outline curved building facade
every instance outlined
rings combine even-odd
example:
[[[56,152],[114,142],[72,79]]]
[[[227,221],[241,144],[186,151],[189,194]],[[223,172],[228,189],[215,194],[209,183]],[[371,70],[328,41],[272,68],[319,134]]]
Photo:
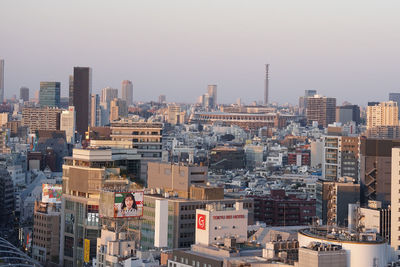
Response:
[[[316,229],[308,229],[300,231],[298,235],[299,247],[304,247],[309,245],[314,242],[325,243],[343,246],[341,248],[347,252],[347,267],[370,266],[386,266],[390,260],[390,248],[388,244],[378,236],[370,235],[355,237],[355,234],[351,234],[347,232],[343,231],[337,234],[330,232],[324,227],[324,229],[320,228]]]

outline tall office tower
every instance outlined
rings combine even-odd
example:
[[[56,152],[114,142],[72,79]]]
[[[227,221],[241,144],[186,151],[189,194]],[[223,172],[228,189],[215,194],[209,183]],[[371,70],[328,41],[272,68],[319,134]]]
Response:
[[[213,101],[212,106],[213,108],[216,107],[217,103],[217,85],[208,85],[208,94],[211,98],[212,96]]]
[[[74,76],[73,87],[73,106],[75,107],[76,115],[76,129],[78,133],[83,137],[88,128],[90,116],[90,97],[92,89],[92,72],[91,68],[87,67],[74,67],[74,73],[73,78]]]
[[[389,101],[392,101],[396,102],[398,107],[400,106],[400,93],[389,93]],[[400,118],[400,113],[399,115],[399,120]]]
[[[0,103],[3,103],[4,101],[4,60],[2,59],[0,59]]]
[[[74,79],[73,75],[69,75],[69,106],[73,106],[74,101],[73,100],[73,93],[74,89],[73,91],[74,85]]]
[[[265,67],[265,80],[264,97],[264,105],[267,105],[268,104],[269,92],[269,64],[266,64]]]
[[[25,101],[29,101],[29,88],[25,87],[21,87],[20,90],[20,99],[22,99],[25,103]]]
[[[128,108],[125,100],[124,100],[116,98],[112,100],[110,104],[110,117],[109,115],[110,122],[118,120],[123,117],[127,117],[128,113]]]
[[[340,122],[340,123],[344,124],[348,122],[353,121],[357,123],[355,124],[359,124],[360,122],[360,110],[359,106],[355,105],[346,105],[342,106],[337,106],[336,109],[336,122]]]
[[[391,246],[394,253],[393,259],[397,261],[400,257],[400,200],[399,202],[400,196],[400,148],[392,148],[391,153],[392,158],[391,163],[391,174],[392,172],[391,181],[391,239],[390,237],[391,242]]]
[[[128,80],[124,80],[123,82],[122,80],[122,96],[121,98],[126,101],[127,106],[128,106],[132,105],[133,99],[133,86],[132,82]]]
[[[60,118],[60,130],[65,131],[66,137],[67,142],[73,144],[75,143],[75,123],[76,119],[75,108],[71,106],[66,110],[62,111]]]
[[[101,122],[101,115],[100,102],[100,98],[98,94],[93,94],[91,95],[90,108],[91,108],[90,113],[91,118],[90,119],[90,126],[93,127],[100,126]]]
[[[305,90],[305,94],[299,98],[299,113],[300,115],[304,115],[306,113],[307,103],[307,99],[310,97],[312,97],[317,94],[317,91],[315,90]]]
[[[107,87],[102,89],[101,102],[107,103],[107,104],[109,108],[110,103],[113,99],[118,98],[118,89],[114,89],[110,87]]]
[[[158,99],[158,102],[161,104],[166,102],[166,96],[164,95],[160,95]]]
[[[59,107],[60,105],[60,82],[40,82],[40,84],[39,103],[41,107]]]
[[[398,126],[399,124],[398,113],[398,107],[397,102],[389,101],[387,102],[382,102],[377,105],[372,105],[367,107],[367,130],[378,126]]]
[[[319,126],[326,127],[331,123],[335,122],[336,99],[336,98],[325,97],[318,95],[314,95],[313,97],[309,97],[307,101],[307,112],[306,110],[308,124],[312,124],[313,121],[317,121]]]

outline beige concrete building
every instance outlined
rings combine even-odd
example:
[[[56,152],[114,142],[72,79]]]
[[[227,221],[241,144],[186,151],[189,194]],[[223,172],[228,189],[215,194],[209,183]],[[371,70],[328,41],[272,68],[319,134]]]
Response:
[[[391,171],[392,174],[391,179],[391,246],[394,254],[391,258],[396,261],[400,259],[400,148],[392,148],[392,152]]]
[[[173,125],[179,124],[183,124],[185,122],[185,118],[186,112],[181,110],[181,107],[177,105],[169,105],[168,107],[167,122]]]
[[[8,113],[0,113],[0,126],[2,126],[6,124],[7,124],[8,120]]]
[[[110,103],[110,116],[109,118],[110,122],[117,121],[123,117],[127,117],[128,113],[128,109],[127,102],[124,100],[116,98],[114,98]]]
[[[177,164],[166,163],[162,162],[148,162],[148,174],[147,187],[155,189],[158,188],[162,188],[165,192],[172,191],[177,192],[179,196],[187,198],[189,197],[190,189],[191,185],[205,185],[207,179],[208,167],[204,166],[186,165],[181,163]]]
[[[35,133],[36,130],[60,130],[60,117],[62,110],[57,108],[45,107],[47,108],[23,108],[22,113],[22,126],[28,126],[31,133]]]
[[[391,101],[387,101],[389,102],[381,102],[380,104],[372,106],[368,106],[367,109],[367,130],[377,126],[396,126],[399,124],[398,117],[398,113],[399,113],[398,109],[397,102]]]
[[[33,227],[32,248],[32,257],[36,260],[48,266],[57,266],[59,261],[60,235],[60,221],[61,215],[58,207],[54,204],[40,202],[36,202],[34,209],[34,223]]]
[[[67,142],[73,144],[75,143],[75,124],[76,118],[75,107],[71,106],[66,110],[62,111],[61,115],[60,124],[60,130],[65,131],[66,137]]]
[[[328,244],[312,244],[311,246],[299,248],[298,252],[299,256],[298,267],[347,267],[347,254],[345,250],[342,250],[341,246]]]

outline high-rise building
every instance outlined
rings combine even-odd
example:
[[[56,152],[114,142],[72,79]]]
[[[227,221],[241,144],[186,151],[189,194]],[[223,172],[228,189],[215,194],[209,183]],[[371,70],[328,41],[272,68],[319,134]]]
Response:
[[[90,126],[93,127],[100,126],[101,122],[101,114],[100,103],[100,99],[99,95],[95,94],[93,94],[91,95],[90,108],[91,108],[90,115],[91,117],[90,122]]]
[[[113,99],[118,98],[118,89],[114,89],[110,87],[107,87],[102,89],[101,100],[102,103],[107,103],[108,108],[110,105],[110,103]]]
[[[0,103],[3,103],[4,101],[4,60],[2,59],[0,59]]]
[[[133,105],[132,104],[133,100],[133,86],[132,82],[128,80],[124,80],[123,82],[122,80],[122,96],[121,98],[126,101],[127,106]]]
[[[73,100],[73,93],[74,89],[73,91],[74,85],[74,79],[73,75],[70,75],[69,78],[69,106],[73,106],[74,101]]]
[[[75,124],[76,118],[75,109],[73,106],[69,106],[68,110],[63,110],[61,114],[60,123],[60,129],[61,131],[65,131],[66,137],[67,142],[73,144],[75,143]]]
[[[213,98],[212,105],[210,106],[215,107],[217,104],[217,85],[208,85],[208,95]]]
[[[89,124],[90,116],[90,98],[92,87],[92,72],[91,68],[87,67],[74,67],[73,84],[73,105],[78,116],[76,118],[76,129],[79,134],[83,136],[87,130]]]
[[[266,64],[265,67],[265,80],[264,97],[264,105],[267,105],[269,100],[269,64]]]
[[[389,93],[389,101],[393,101],[396,102],[398,107],[400,106],[400,93]],[[400,119],[400,115],[399,113],[399,117]]]
[[[39,103],[41,107],[59,107],[60,103],[60,91],[61,85],[60,87],[60,82],[40,82],[40,84]]]
[[[310,97],[312,97],[317,94],[317,91],[315,90],[305,90],[305,94],[299,98],[299,114],[304,115],[306,113],[307,103],[307,99]]]
[[[343,106],[337,106],[336,109],[336,122],[341,122],[339,123],[345,124],[351,121],[357,122],[355,123],[358,124],[360,123],[360,110],[359,106],[355,105],[345,105]]]
[[[336,98],[324,97],[319,95],[315,95],[307,99],[307,112],[306,110],[308,124],[310,124],[314,121],[317,121],[319,126],[326,127],[331,123],[335,122]]]
[[[389,102],[382,102],[377,105],[369,105],[367,108],[367,130],[377,126],[397,126],[399,125],[399,121],[398,114],[399,114],[397,102],[391,101],[387,101]]]
[[[25,101],[29,101],[29,88],[25,87],[21,87],[20,90],[20,99],[22,99],[25,103]]]

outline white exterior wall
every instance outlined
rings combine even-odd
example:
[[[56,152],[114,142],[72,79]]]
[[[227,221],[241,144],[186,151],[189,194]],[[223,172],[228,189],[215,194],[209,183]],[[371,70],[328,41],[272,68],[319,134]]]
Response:
[[[72,105],[66,111],[62,111],[60,121],[60,130],[64,130],[66,134],[66,136],[67,142],[72,144],[76,141],[74,140],[75,128],[75,122],[76,120],[75,109]]]
[[[391,176],[391,244],[393,255],[392,254],[393,260],[397,260],[400,256],[400,213],[399,209],[400,207],[400,152],[400,148],[392,148],[392,153]]]
[[[323,146],[323,142],[319,140],[318,140],[311,142],[311,167],[315,167],[322,163]]]
[[[195,244],[200,244],[209,245],[215,243],[223,243],[225,237],[235,237],[238,242],[243,242],[247,240],[248,210],[243,208],[243,203],[236,209],[226,210],[213,210],[209,211],[200,209],[196,210],[196,234],[195,238],[196,240]],[[201,229],[202,220],[202,216],[206,216],[204,221],[205,225],[204,229]]]
[[[312,242],[328,243],[331,244],[341,245],[343,250],[345,250],[347,254],[347,267],[360,267],[362,266],[369,267],[377,266],[382,267],[386,266],[390,259],[390,249],[388,243],[377,243],[373,244],[371,243],[351,242],[347,242],[333,241],[320,238],[316,238],[307,236],[299,232],[298,237],[299,243],[299,247],[308,246]]]
[[[166,199],[157,199],[155,205],[155,229],[154,246],[160,248],[169,246],[168,245],[168,200]]]

